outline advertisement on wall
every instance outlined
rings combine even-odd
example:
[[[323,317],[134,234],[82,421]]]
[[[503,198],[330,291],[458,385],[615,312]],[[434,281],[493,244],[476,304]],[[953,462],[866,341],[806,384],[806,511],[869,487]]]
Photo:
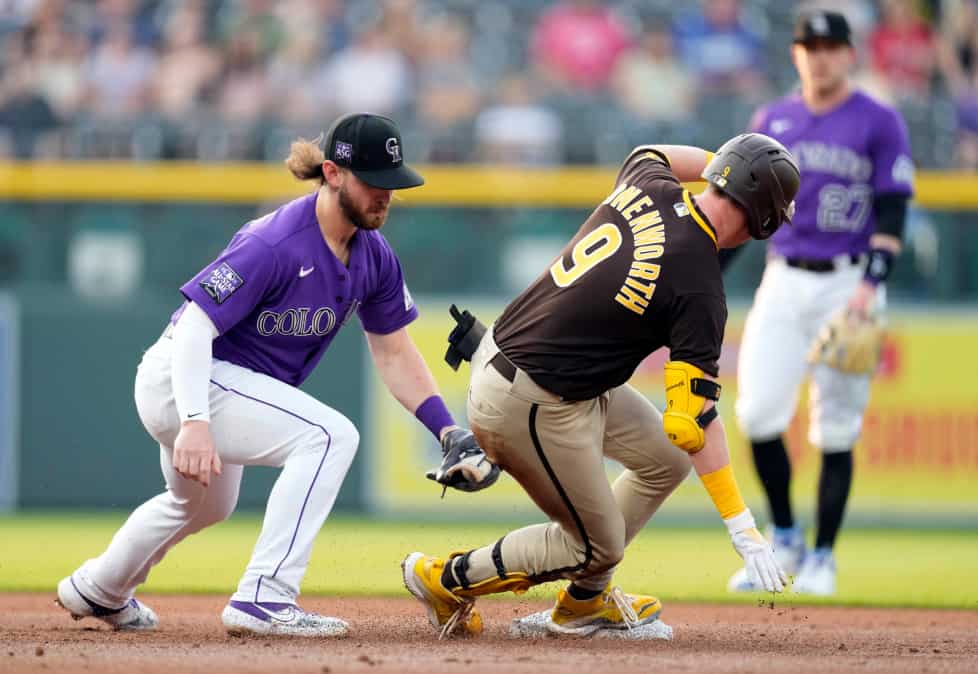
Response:
[[[978,315],[973,311],[915,312],[891,311],[887,337],[860,441],[855,450],[855,472],[849,518],[863,523],[964,522],[978,514],[978,385],[978,366],[969,355],[978,337]],[[472,495],[449,491],[442,502],[440,487],[424,478],[424,472],[440,461],[440,448],[429,432],[395,401],[373,373],[367,403],[372,453],[366,484],[373,486],[367,497],[374,511],[391,516],[450,514],[502,519],[531,517],[537,510],[516,483],[505,474],[493,488]],[[484,300],[425,298],[418,301],[422,316],[408,329],[431,368],[454,417],[464,424],[469,365],[464,363],[456,373],[444,361],[448,333],[454,325],[447,309],[453,301],[489,324],[504,305]],[[736,365],[745,311],[731,308],[720,367],[723,394],[719,405],[728,435],[733,465],[748,504],[760,513],[767,510],[752,464],[749,445],[740,433],[733,413],[736,396]],[[793,466],[793,495],[801,513],[812,512],[820,464],[819,452],[807,443],[807,385],[802,388],[797,412],[787,435]],[[712,504],[693,473],[660,510],[661,519],[689,520],[715,517]],[[645,360],[630,382],[661,409],[663,401],[662,368],[668,353],[664,349]],[[621,469],[608,461],[609,480]]]

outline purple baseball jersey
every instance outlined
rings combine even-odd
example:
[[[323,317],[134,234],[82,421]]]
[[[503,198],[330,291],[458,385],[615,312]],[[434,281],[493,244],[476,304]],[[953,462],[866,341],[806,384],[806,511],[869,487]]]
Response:
[[[221,333],[213,342],[213,357],[263,373],[297,387],[308,377],[342,325],[356,312],[365,331],[385,335],[404,327],[417,317],[417,310],[404,281],[401,266],[389,244],[378,231],[358,230],[352,239],[348,266],[335,257],[323,238],[315,214],[316,192],[290,202],[273,212],[243,225],[217,259],[180,288],[184,296],[200,306]],[[175,323],[185,304],[170,318]]]
[[[901,194],[912,196],[914,171],[905,124],[897,112],[861,92],[853,92],[841,105],[826,113],[817,115],[810,112],[799,94],[790,95],[758,111],[751,123],[752,130],[764,133],[778,140],[790,150],[800,166],[801,182],[796,198],[796,211],[791,224],[780,228],[769,241],[774,251],[782,256],[818,259],[828,259],[840,254],[858,254],[867,251],[869,239],[876,226],[874,198],[882,194]]]

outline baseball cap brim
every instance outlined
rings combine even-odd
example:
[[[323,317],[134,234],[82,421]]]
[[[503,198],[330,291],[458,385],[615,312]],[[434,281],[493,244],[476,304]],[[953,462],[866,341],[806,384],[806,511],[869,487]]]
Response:
[[[404,163],[400,167],[368,171],[364,170],[351,169],[354,174],[365,183],[376,188],[393,190],[411,188],[423,185],[425,181],[421,175]]]

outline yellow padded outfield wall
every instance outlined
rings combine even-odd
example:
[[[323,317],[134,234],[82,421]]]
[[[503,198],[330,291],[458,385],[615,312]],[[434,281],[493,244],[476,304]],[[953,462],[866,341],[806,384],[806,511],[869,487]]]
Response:
[[[42,162],[0,162],[0,198],[9,200],[255,203],[297,196],[308,191],[308,186],[293,179],[282,164],[247,162],[229,164],[188,162]],[[532,169],[512,167],[442,165],[417,167],[427,180],[423,187],[398,193],[399,202],[406,206],[467,206],[478,207],[518,205],[548,207],[589,207],[604,199],[616,175],[616,169],[609,167],[565,167],[553,169]],[[916,203],[923,207],[938,209],[978,209],[978,175],[960,172],[919,172],[916,179]]]
[[[933,521],[974,522],[978,512],[978,366],[971,356],[978,331],[978,314],[945,313],[940,315],[897,312],[892,316],[882,361],[874,386],[863,437],[855,452],[856,466],[850,513],[863,521],[908,522]],[[448,493],[444,501],[439,500],[440,488],[423,478],[424,471],[440,460],[440,448],[428,432],[396,403],[376,378],[369,389],[367,434],[378,451],[370,468],[375,510],[391,514],[426,512],[494,517],[522,517],[537,511],[513,480],[504,475],[492,489],[476,494]],[[452,298],[427,298],[419,301],[421,317],[409,330],[432,369],[449,406],[460,421],[465,418],[468,364],[454,372],[442,361],[452,323],[447,310],[452,300],[487,322],[497,316],[503,305]],[[752,467],[749,450],[732,415],[736,394],[736,364],[744,311],[732,311],[721,361],[722,415],[729,434],[734,468],[749,504],[766,520],[766,507]],[[813,507],[820,460],[816,451],[806,444],[806,414],[797,414],[789,435],[795,478],[792,490],[797,508],[804,513]],[[713,515],[712,505],[694,474],[663,507],[662,513],[682,517]],[[663,351],[646,360],[631,382],[661,408]],[[609,477],[618,472],[614,464],[609,463]]]

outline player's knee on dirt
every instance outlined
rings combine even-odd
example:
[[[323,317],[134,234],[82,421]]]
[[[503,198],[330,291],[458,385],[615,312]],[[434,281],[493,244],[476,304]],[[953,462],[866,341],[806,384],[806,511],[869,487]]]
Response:
[[[717,383],[705,378],[704,371],[694,365],[681,361],[669,361],[664,365],[665,390],[667,401],[667,408],[663,416],[663,428],[668,438],[674,445],[687,452],[694,453],[702,449],[705,443],[704,429],[717,417],[715,406],[704,411],[707,400],[718,401],[720,393],[720,387]]]

